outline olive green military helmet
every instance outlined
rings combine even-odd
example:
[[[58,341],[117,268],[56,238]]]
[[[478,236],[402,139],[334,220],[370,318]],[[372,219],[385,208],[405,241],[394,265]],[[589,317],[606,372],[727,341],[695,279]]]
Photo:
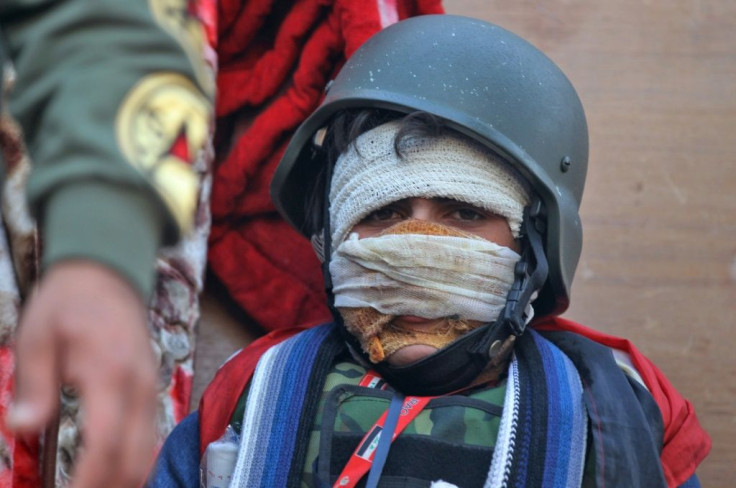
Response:
[[[314,135],[338,112],[345,109],[380,108],[401,112],[426,111],[444,119],[446,125],[484,144],[505,158],[529,183],[544,204],[547,217],[545,250],[549,265],[549,274],[534,307],[540,313],[562,313],[568,306],[570,289],[582,246],[582,230],[578,212],[586,175],[588,155],[588,136],[584,110],[573,86],[559,68],[538,49],[514,34],[490,23],[466,17],[447,15],[430,15],[411,18],[388,27],[370,38],[347,62],[328,89],[323,103],[296,131],[275,173],[271,188],[274,204],[287,221],[304,232],[306,192],[326,161],[313,148]]]

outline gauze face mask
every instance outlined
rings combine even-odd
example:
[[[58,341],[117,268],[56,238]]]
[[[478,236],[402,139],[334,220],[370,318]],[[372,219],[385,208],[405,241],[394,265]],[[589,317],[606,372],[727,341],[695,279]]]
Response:
[[[336,307],[342,316],[348,331],[357,338],[373,363],[382,361],[401,348],[413,344],[424,344],[440,349],[476,327],[496,319],[503,307],[514,278],[514,267],[520,256],[512,250],[468,233],[430,222],[418,220],[406,220],[387,229],[378,236],[361,239],[355,233],[340,244],[333,254],[330,266]],[[394,326],[391,321],[398,316],[416,316],[432,319],[444,319],[444,324],[430,331],[417,331]]]

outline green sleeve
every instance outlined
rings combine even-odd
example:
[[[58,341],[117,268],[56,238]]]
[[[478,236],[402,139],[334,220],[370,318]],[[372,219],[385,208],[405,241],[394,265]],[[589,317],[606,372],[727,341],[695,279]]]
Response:
[[[104,264],[122,276],[138,290],[143,297],[150,296],[154,279],[154,263],[159,245],[160,228],[164,217],[156,207],[152,207],[146,194],[103,183],[82,182],[66,184],[48,197],[42,231],[44,236],[43,268],[47,269],[53,263],[70,259],[90,259]]]
[[[7,101],[11,112],[23,128],[33,167],[27,189],[29,204],[43,231],[45,267],[63,259],[88,257],[118,269],[144,296],[151,290],[155,252],[161,244],[174,244],[193,222],[199,182],[191,164],[206,141],[210,120],[211,78],[203,61],[204,32],[185,0],[1,0],[0,15],[6,50],[17,74],[15,87]]]

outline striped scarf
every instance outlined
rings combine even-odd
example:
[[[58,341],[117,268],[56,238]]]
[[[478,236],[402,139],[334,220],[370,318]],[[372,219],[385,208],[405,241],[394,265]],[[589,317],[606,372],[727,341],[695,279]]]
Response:
[[[582,384],[577,371],[570,359],[552,343],[533,330],[528,329],[525,335],[518,340],[509,370],[504,408],[491,466],[484,488],[531,487],[542,486],[546,488],[579,487],[582,481],[587,433],[587,417],[584,405]]]
[[[504,408],[493,458],[484,487],[489,488],[539,486],[555,488],[581,486],[585,454],[587,421],[580,378],[571,361],[552,343],[530,329],[517,343],[510,366]],[[271,348],[259,361],[252,380],[242,424],[243,433],[231,487],[268,487],[299,486],[304,465],[309,429],[319,400],[322,384],[336,354],[340,349],[339,336],[333,324],[311,329]]]
[[[297,486],[301,476],[311,423],[319,398],[321,388],[309,388],[316,383],[322,386],[315,376],[324,377],[337,351],[342,347],[332,325],[325,325],[310,329],[271,348],[260,359],[253,376],[243,418],[239,451],[230,487],[276,487]]]

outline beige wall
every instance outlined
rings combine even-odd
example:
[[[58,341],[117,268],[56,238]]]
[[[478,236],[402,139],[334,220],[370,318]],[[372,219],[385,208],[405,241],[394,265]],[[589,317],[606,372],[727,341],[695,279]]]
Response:
[[[731,329],[736,313],[736,54],[736,2],[728,0],[557,0],[537,1],[445,0],[446,11],[489,20],[521,35],[546,52],[568,74],[583,100],[590,126],[591,158],[582,209],[585,243],[573,290],[573,305],[565,316],[610,333],[628,337],[663,369],[675,386],[693,402],[703,425],[714,439],[713,451],[699,471],[703,487],[736,487],[736,335]],[[216,367],[226,356],[256,335],[233,310],[226,307],[220,293],[210,288],[204,298],[193,405]]]
[[[628,337],[663,369],[675,386],[693,402],[701,422],[713,437],[713,450],[699,472],[704,487],[736,487],[736,308],[736,2],[719,0],[558,0],[534,1],[444,0],[447,12],[479,17],[518,33],[543,50],[562,67],[578,90],[587,112],[590,129],[591,153],[587,185],[581,210],[585,237],[583,252],[573,289],[573,305],[565,316],[604,331]]]

